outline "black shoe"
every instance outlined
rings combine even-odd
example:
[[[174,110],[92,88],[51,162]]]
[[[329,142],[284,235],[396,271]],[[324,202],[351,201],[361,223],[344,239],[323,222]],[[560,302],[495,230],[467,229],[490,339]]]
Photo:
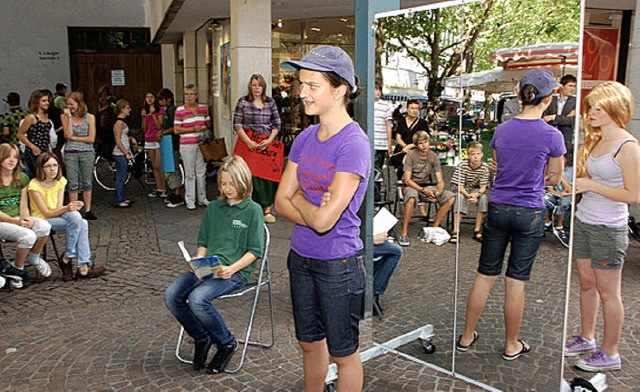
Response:
[[[98,219],[96,215],[95,215],[90,211],[86,211],[84,215],[84,219],[89,220],[96,220]]]
[[[238,343],[235,339],[231,344],[225,345],[217,345],[217,352],[214,356],[212,360],[208,365],[206,371],[207,374],[212,374],[224,372],[224,369],[229,362],[238,347]]]
[[[563,228],[554,228],[553,232],[556,237],[565,247],[569,248],[569,238],[566,232]]]
[[[28,277],[28,273],[26,270],[15,267],[9,260],[5,259],[0,259],[0,275],[8,279],[15,281],[20,281],[24,280]]]
[[[378,295],[375,295],[373,301],[373,315],[378,317],[382,317],[384,314],[385,313],[383,309],[380,304]]]
[[[205,340],[207,341],[195,342],[195,351],[193,361],[193,366],[192,366],[194,370],[202,370],[205,366],[209,350],[212,344],[212,340],[210,339]]]

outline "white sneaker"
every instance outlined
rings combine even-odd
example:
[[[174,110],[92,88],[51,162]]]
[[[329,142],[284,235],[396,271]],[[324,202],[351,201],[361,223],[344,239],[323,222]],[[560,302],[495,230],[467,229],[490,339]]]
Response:
[[[34,265],[38,273],[42,276],[46,278],[50,276],[52,272],[50,267],[48,263],[41,258],[39,258],[40,262],[40,263]]]
[[[6,281],[4,277],[0,276],[0,288],[4,287],[6,283]]]
[[[206,206],[205,207],[209,205],[210,201],[205,199],[206,200],[200,201],[199,200],[198,205],[202,206]]]
[[[21,289],[23,288],[23,284],[22,280],[17,280],[11,279],[10,282],[10,287],[14,289]]]

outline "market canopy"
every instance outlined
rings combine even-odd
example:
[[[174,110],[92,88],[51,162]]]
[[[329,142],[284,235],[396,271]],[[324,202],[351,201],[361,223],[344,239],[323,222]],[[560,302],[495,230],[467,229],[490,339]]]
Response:
[[[529,69],[537,67],[553,67],[569,65],[577,67],[579,55],[579,44],[574,42],[567,42],[563,43],[554,43],[530,45],[519,47],[498,49],[491,52],[491,59],[497,62],[504,70],[521,69]]]

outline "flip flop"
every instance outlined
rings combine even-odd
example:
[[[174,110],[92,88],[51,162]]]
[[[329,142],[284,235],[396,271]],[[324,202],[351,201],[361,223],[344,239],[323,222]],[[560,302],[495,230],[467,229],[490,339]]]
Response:
[[[479,338],[479,337],[478,333],[474,331],[474,337],[472,341],[468,346],[464,346],[460,343],[462,336],[463,335],[460,335],[456,343],[456,350],[460,351],[461,352],[465,352],[469,350]]]
[[[476,241],[481,243],[483,238],[482,233],[481,231],[474,231],[473,237],[472,238]]]
[[[527,353],[531,351],[531,346],[527,347],[524,341],[519,339],[517,340],[522,344],[522,349],[518,352],[512,355],[508,355],[504,352],[502,356],[504,360],[510,361],[514,360]]]
[[[457,243],[458,241],[458,233],[454,233],[456,232],[452,233],[450,238],[449,241],[451,243]]]

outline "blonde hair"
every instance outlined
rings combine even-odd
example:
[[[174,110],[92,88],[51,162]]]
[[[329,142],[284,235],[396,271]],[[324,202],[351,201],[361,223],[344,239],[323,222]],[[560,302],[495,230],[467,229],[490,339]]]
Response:
[[[119,99],[116,103],[116,114],[119,115],[126,107],[130,106],[129,102],[124,99]]]
[[[88,108],[84,100],[83,94],[79,92],[72,92],[66,97],[65,101],[69,100],[70,99],[74,101],[78,104],[78,111],[77,113],[78,117],[82,118],[87,114],[88,110]]]
[[[430,137],[428,133],[424,131],[420,130],[415,133],[412,138],[413,143],[417,145],[419,141],[426,140],[428,140],[430,143]]]
[[[15,153],[17,161],[16,167],[13,169],[12,176],[13,177],[11,185],[16,188],[21,188],[21,175],[23,168],[22,162],[19,157],[19,151],[17,146],[8,143],[0,144],[0,163],[10,157],[11,152]]]
[[[583,99],[584,110],[583,115],[585,135],[584,138],[584,144],[578,154],[576,173],[576,177],[584,177],[587,175],[586,170],[586,165],[587,159],[591,152],[602,138],[602,131],[600,127],[592,127],[589,118],[589,112],[590,108],[595,107],[606,112],[609,116],[619,127],[624,129],[631,119],[633,115],[633,97],[629,89],[625,86],[618,82],[608,81],[597,86]]]
[[[223,160],[223,163],[219,170],[218,179],[218,186],[220,193],[220,199],[224,200],[226,198],[222,190],[220,173],[225,172],[229,174],[238,194],[238,199],[243,200],[251,196],[253,190],[252,175],[250,170],[244,159],[239,156],[232,156]]]
[[[477,141],[472,141],[468,143],[466,147],[467,151],[468,152],[473,149],[478,150],[482,153],[484,149],[483,144]]]

